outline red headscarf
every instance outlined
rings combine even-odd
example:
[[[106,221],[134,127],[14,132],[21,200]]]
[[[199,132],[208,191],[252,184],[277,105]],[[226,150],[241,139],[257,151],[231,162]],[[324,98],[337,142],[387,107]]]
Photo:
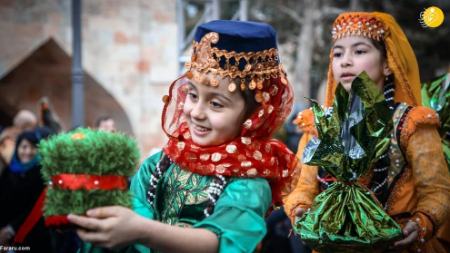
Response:
[[[164,98],[165,103],[162,115],[162,126],[169,139],[164,151],[170,158],[182,168],[201,175],[220,175],[232,177],[240,177],[255,178],[260,177],[269,179],[272,189],[273,203],[281,203],[281,194],[287,190],[287,180],[293,172],[297,162],[295,155],[281,142],[270,138],[272,134],[281,126],[291,112],[293,101],[293,94],[292,89],[280,64],[276,71],[271,70],[271,74],[264,78],[260,78],[257,85],[249,89],[253,90],[256,100],[259,104],[256,110],[243,122],[239,136],[229,142],[217,146],[207,147],[198,146],[192,141],[186,121],[183,115],[183,108],[187,93],[187,86],[190,79],[196,79],[199,74],[204,76],[211,72],[207,70],[200,71],[194,67],[190,68],[187,73],[172,83],[169,89],[169,95]],[[233,89],[228,92],[240,92]],[[194,62],[197,58],[193,55]]]

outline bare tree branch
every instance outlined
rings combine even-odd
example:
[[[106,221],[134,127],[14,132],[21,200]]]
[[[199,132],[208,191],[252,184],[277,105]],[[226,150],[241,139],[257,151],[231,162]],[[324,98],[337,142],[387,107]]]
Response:
[[[297,24],[301,25],[303,24],[303,20],[298,13],[294,10],[284,6],[285,5],[277,5],[277,8],[283,13],[287,15],[294,20]]]
[[[345,11],[345,10],[340,8],[327,6],[325,7],[323,7],[322,10],[323,10],[322,13],[323,16],[336,16]]]

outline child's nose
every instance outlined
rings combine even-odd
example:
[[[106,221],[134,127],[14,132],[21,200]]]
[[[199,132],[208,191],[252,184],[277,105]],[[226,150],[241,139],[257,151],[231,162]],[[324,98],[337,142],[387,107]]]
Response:
[[[204,106],[201,102],[197,102],[193,107],[190,114],[191,114],[191,117],[193,117],[197,119],[204,119],[206,114],[205,115],[205,110]]]
[[[353,62],[352,56],[349,52],[345,52],[342,58],[341,63],[341,67],[347,67],[352,65],[352,60]]]

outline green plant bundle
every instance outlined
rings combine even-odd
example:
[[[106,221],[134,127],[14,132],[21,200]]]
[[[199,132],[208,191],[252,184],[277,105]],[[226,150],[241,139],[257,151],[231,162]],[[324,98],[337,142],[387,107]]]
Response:
[[[89,209],[101,206],[115,205],[130,206],[130,195],[128,190],[118,189],[111,189],[107,190],[99,189],[78,189],[74,190],[62,189],[56,185],[51,183],[52,177],[64,174],[103,176],[122,176],[127,179],[135,173],[139,158],[139,152],[135,141],[124,134],[100,131],[84,128],[80,128],[70,132],[56,135],[40,143],[39,148],[39,152],[42,158],[42,175],[48,186],[44,208],[44,217],[65,215],[69,213],[83,214]]]
[[[367,172],[381,155],[385,153],[389,146],[392,127],[392,114],[383,95],[366,73],[363,73],[353,80],[350,94],[339,84],[336,90],[334,103],[332,108],[322,108],[314,101],[312,107],[318,132],[318,137],[311,140],[306,147],[303,156],[303,163],[321,167],[338,180],[316,197],[310,210],[295,224],[294,229],[308,245],[322,252],[372,252],[374,248],[385,247],[394,240],[399,239],[402,234],[399,226],[382,208],[369,189],[358,183],[359,177]]]
[[[446,73],[446,74],[433,81],[429,83],[424,83],[421,90],[422,102],[423,105],[433,109],[438,113],[441,124],[439,131],[442,138],[442,146],[449,170],[450,170],[450,73]]]

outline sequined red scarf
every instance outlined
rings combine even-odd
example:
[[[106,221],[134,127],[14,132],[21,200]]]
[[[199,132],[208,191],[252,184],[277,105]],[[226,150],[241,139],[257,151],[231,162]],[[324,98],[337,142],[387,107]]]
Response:
[[[282,124],[289,114],[292,106],[292,91],[286,79],[276,78],[269,79],[261,92],[263,99],[259,107],[243,124],[240,135],[232,141],[218,146],[208,147],[199,147],[192,141],[188,127],[182,116],[183,105],[186,98],[186,92],[185,85],[189,80],[182,76],[171,85],[168,97],[165,98],[165,104],[162,117],[163,128],[169,138],[168,144],[163,148],[168,157],[182,168],[201,175],[222,175],[232,177],[240,177],[255,178],[260,177],[268,179],[271,185],[273,204],[281,204],[281,195],[288,183],[288,179],[293,172],[297,162],[295,155],[281,142],[270,137],[278,127]]]

